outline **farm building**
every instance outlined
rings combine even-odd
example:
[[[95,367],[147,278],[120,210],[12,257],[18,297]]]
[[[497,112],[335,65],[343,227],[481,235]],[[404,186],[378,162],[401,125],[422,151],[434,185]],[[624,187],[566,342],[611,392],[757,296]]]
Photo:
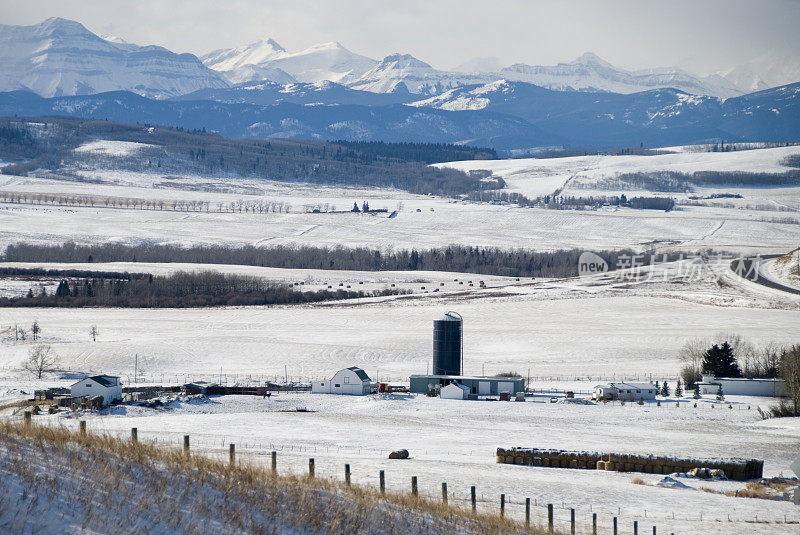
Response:
[[[353,395],[366,395],[371,393],[371,380],[363,369],[354,366],[338,371],[330,380],[316,381],[312,381],[312,393],[323,393]]]
[[[114,401],[122,401],[122,387],[119,376],[98,375],[96,376],[88,377],[71,385],[70,388],[70,396],[74,398],[86,397],[87,398],[94,398],[98,396],[102,396],[104,404],[108,404]]]
[[[707,394],[716,395],[721,387],[724,395],[736,395],[778,397],[785,396],[785,381],[781,379],[730,378],[717,378],[712,375],[702,375],[702,381],[697,383],[699,389],[701,394]]]
[[[598,385],[594,387],[594,399],[599,400],[623,400],[628,401],[649,400],[654,400],[657,394],[655,385],[648,383],[610,383],[603,385]]]
[[[446,399],[461,399],[459,400],[467,399],[467,397],[470,393],[470,389],[464,385],[454,382],[441,388],[440,397]]]
[[[505,392],[513,395],[519,392],[524,392],[525,386],[524,377],[486,377],[451,375],[410,375],[410,392],[415,393],[421,393],[426,394],[430,391],[441,389],[453,383],[457,383],[469,389],[468,394],[481,396],[496,395]]]

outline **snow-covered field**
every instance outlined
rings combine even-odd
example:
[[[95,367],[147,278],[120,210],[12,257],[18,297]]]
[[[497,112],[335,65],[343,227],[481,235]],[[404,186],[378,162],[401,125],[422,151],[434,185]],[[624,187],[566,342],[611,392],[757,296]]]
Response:
[[[289,184],[253,179],[176,176],[109,168],[76,170],[78,174],[99,184],[62,179],[1,176],[0,191],[35,194],[59,194],[163,201],[169,207],[173,201],[203,201],[213,208],[232,203],[279,203],[284,210],[267,214],[176,212],[107,207],[99,200],[94,207],[0,204],[0,246],[22,240],[41,242],[72,240],[81,243],[104,241],[140,242],[256,244],[285,243],[364,246],[386,248],[436,247],[453,243],[541,249],[663,246],[714,247],[753,251],[782,252],[796,246],[800,226],[782,221],[800,219],[800,188],[722,188],[742,194],[744,198],[703,201],[711,206],[682,206],[669,213],[647,210],[562,211],[469,203],[393,190],[325,187],[307,184]],[[624,172],[664,170],[688,171],[705,170],[787,171],[779,163],[788,155],[800,153],[800,146],[724,153],[686,152],[656,156],[594,156],[567,158],[456,162],[447,165],[463,169],[490,169],[507,180],[509,190],[532,196],[549,194],[559,188],[572,195],[594,195],[594,190],[570,189],[570,184],[582,182],[585,188],[598,180]],[[371,207],[397,211],[396,217],[345,213],[308,213],[313,207],[343,210],[367,200]],[[113,162],[113,155],[134,152],[140,149],[110,142],[97,142],[87,149],[107,155],[100,162]]]
[[[732,408],[705,398],[694,408],[694,400],[684,398],[678,408],[674,401],[639,406],[635,404],[586,405],[550,403],[546,396],[530,398],[524,403],[465,402],[399,394],[362,397],[279,393],[268,399],[245,396],[183,398],[167,404],[167,409],[121,407],[104,416],[86,415],[89,431],[109,431],[126,437],[131,427],[138,427],[139,437],[179,446],[185,433],[190,435],[193,449],[224,454],[231,442],[236,444],[238,456],[268,464],[270,451],[277,450],[280,471],[305,473],[309,457],[314,457],[317,477],[343,478],[343,463],[351,464],[354,484],[377,486],[378,470],[386,470],[387,489],[407,493],[411,476],[418,475],[421,492],[435,498],[440,495],[440,484],[447,481],[452,503],[468,507],[469,486],[476,485],[482,511],[497,511],[501,492],[509,499],[507,514],[522,519],[524,498],[531,497],[535,521],[546,519],[545,504],[554,502],[559,525],[566,528],[570,508],[575,508],[581,532],[590,529],[591,513],[597,513],[601,532],[610,532],[612,516],[619,516],[621,533],[630,532],[635,519],[641,532],[649,533],[652,525],[667,533],[789,533],[795,528],[783,520],[800,521],[796,506],[786,502],[731,497],[714,493],[744,488],[744,483],[675,478],[689,488],[665,488],[655,485],[664,476],[530,467],[495,464],[495,448],[517,446],[699,457],[740,457],[765,459],[765,476],[789,475],[788,465],[795,455],[800,420],[759,420],[755,407],[770,400],[728,397]],[[66,415],[37,417],[37,422],[77,427],[77,418]],[[387,461],[389,450],[407,448],[413,457],[407,461]],[[646,485],[631,483],[638,476]],[[309,412],[295,412],[299,406]]]
[[[42,386],[70,384],[79,373],[111,373],[129,383],[136,363],[144,381],[172,384],[201,379],[238,383],[323,378],[346,366],[362,366],[373,379],[407,382],[410,374],[427,372],[431,361],[432,321],[451,309],[464,315],[465,374],[515,371],[533,377],[533,387],[587,390],[602,378],[674,379],[679,369],[678,350],[686,341],[732,331],[758,343],[798,344],[800,302],[796,297],[740,279],[728,270],[729,259],[712,260],[691,277],[694,263],[685,261],[653,269],[654,276],[638,281],[605,276],[560,280],[532,280],[453,273],[417,272],[355,272],[180,264],[23,264],[27,267],[167,273],[211,269],[293,283],[311,290],[341,284],[364,290],[395,286],[413,291],[412,295],[293,306],[164,310],[132,309],[0,309],[0,402],[19,400]],[[339,476],[344,462],[351,462],[356,483],[375,484],[379,469],[386,469],[389,489],[407,488],[410,475],[419,475],[422,491],[436,496],[443,480],[462,504],[472,483],[478,486],[483,508],[496,508],[500,492],[510,497],[509,514],[521,515],[521,499],[534,498],[536,519],[544,519],[543,503],[554,503],[561,527],[574,506],[584,527],[595,511],[606,533],[616,512],[626,533],[636,519],[643,534],[655,523],[661,533],[792,533],[800,517],[791,503],[731,497],[697,489],[736,490],[741,484],[677,478],[691,489],[653,486],[658,476],[496,465],[493,450],[499,446],[530,446],[706,457],[733,456],[765,458],[767,475],[786,474],[800,437],[800,419],[760,420],[754,408],[771,400],[729,399],[735,408],[665,404],[589,406],[545,403],[545,397],[524,403],[459,402],[402,395],[359,398],[282,394],[267,400],[235,397],[172,402],[167,410],[123,407],[106,416],[86,415],[91,429],[124,433],[135,425],[143,437],[176,444],[183,434],[192,434],[194,448],[220,453],[232,441],[242,454],[258,459],[278,448],[281,469],[302,471],[315,456],[318,474]],[[461,202],[394,191],[284,184],[254,180],[164,176],[104,169],[90,175],[103,183],[0,176],[0,191],[107,196],[153,200],[202,200],[212,204],[245,201],[282,202],[292,210],[268,214],[177,212],[120,208],[0,204],[0,246],[20,241],[46,243],[79,242],[345,245],[385,248],[434,247],[453,243],[536,249],[645,247],[693,249],[712,246],[726,250],[785,253],[797,247],[800,226],[768,221],[800,207],[797,188],[750,189],[735,207],[684,206],[670,213],[626,209],[590,212],[544,210]],[[800,147],[728,153],[683,152],[674,155],[470,162],[471,168],[491,169],[506,179],[511,190],[533,196],[549,193],[579,178],[591,181],[633,170],[726,170],[780,171],[777,162]],[[19,371],[32,343],[14,340],[13,326],[28,328],[38,320],[43,342],[53,346],[65,370],[37,382]],[[362,201],[399,212],[393,217],[346,213],[308,214],[305,207],[329,204],[342,209]],[[0,296],[26,293],[26,279],[0,279]],[[385,461],[388,449],[408,447],[414,458],[406,463]],[[109,158],[140,148],[101,145],[91,148]],[[784,264],[769,262],[770,273],[784,281],[797,254]],[[47,416],[36,420],[75,426],[75,418]],[[749,203],[772,203],[776,211],[743,209]],[[487,289],[467,286],[469,281],[485,280]],[[95,343],[88,332],[94,324],[100,332]],[[631,484],[638,475],[646,485]]]
[[[354,288],[383,288],[392,282],[413,291],[413,295],[291,306],[165,310],[127,309],[0,309],[5,350],[0,367],[12,374],[27,353],[28,344],[12,344],[12,325],[28,326],[38,318],[44,341],[51,343],[69,369],[131,375],[135,354],[147,376],[170,379],[217,376],[221,369],[225,375],[283,376],[285,371],[294,378],[324,377],[343,367],[355,364],[382,378],[405,382],[409,374],[424,372],[430,363],[431,321],[452,308],[465,317],[465,368],[467,373],[514,371],[539,377],[636,375],[675,376],[678,370],[677,351],[686,340],[734,331],[758,342],[796,343],[793,325],[800,324],[800,302],[794,297],[741,279],[728,270],[728,259],[711,261],[709,270],[696,271],[700,264],[689,260],[660,267],[640,282],[602,276],[584,279],[530,280],[443,273],[413,272],[352,273],[217,266],[196,266],[290,282],[307,282],[310,287],[345,280]],[[128,269],[129,264],[68,264],[64,267],[104,270]],[[159,273],[192,268],[186,265],[153,265],[139,268]],[[96,324],[100,332],[97,342],[90,341],[89,326]],[[469,281],[485,280],[487,289],[467,286]],[[50,268],[49,264],[15,264]]]
[[[690,173],[698,171],[740,171],[760,173],[782,173],[791,169],[780,164],[787,157],[800,154],[800,146],[726,152],[693,152],[684,150],[676,153],[651,156],[630,155],[626,156],[598,155],[542,159],[531,158],[514,160],[453,162],[439,165],[463,170],[486,169],[505,179],[509,191],[517,192],[531,198],[552,193],[555,189],[564,188],[564,194],[587,195],[586,186],[604,179],[627,173],[667,171]],[[766,191],[750,189],[754,195],[770,195]],[[581,184],[581,188],[570,190],[572,183]],[[730,192],[732,188],[720,188]]]

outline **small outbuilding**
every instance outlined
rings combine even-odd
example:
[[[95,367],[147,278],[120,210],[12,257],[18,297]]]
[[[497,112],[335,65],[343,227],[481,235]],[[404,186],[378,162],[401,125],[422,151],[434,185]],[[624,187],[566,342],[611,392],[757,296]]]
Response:
[[[107,405],[115,401],[122,401],[122,385],[118,376],[100,375],[89,377],[70,385],[70,397],[75,398],[85,397],[90,399],[100,396],[103,398],[103,404]]]
[[[312,393],[344,394],[345,395],[367,395],[371,393],[371,380],[364,370],[358,367],[353,366],[339,371],[329,380],[317,381],[312,381]]]
[[[440,393],[440,398],[451,399],[456,399],[463,400],[467,398],[470,393],[470,388],[464,385],[457,383],[453,382],[441,388]]]

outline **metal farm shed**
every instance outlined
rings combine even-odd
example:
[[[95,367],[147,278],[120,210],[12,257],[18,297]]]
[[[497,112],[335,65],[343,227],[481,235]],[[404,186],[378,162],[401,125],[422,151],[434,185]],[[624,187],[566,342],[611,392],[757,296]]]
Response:
[[[339,370],[330,380],[312,381],[312,393],[322,393],[352,395],[366,395],[371,393],[371,380],[364,370],[355,366]]]
[[[518,392],[524,392],[525,386],[524,377],[503,377],[493,376],[489,377],[471,376],[429,375],[410,375],[410,392],[425,394],[432,390],[436,390],[455,382],[469,388],[469,394],[481,396],[496,396],[504,392],[514,395]]]

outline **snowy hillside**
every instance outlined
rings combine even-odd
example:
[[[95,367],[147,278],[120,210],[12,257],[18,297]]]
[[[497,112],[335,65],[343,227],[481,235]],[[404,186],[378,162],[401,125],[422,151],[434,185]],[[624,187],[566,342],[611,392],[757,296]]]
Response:
[[[27,89],[46,97],[66,95],[83,95],[116,90],[129,90],[142,95],[161,97],[178,95],[208,87],[224,87],[228,85],[222,76],[206,67],[192,54],[176,54],[159,46],[139,46],[117,41],[105,41],[76,22],[59,18],[51,18],[37,25],[27,26],[0,25],[0,91]]]

